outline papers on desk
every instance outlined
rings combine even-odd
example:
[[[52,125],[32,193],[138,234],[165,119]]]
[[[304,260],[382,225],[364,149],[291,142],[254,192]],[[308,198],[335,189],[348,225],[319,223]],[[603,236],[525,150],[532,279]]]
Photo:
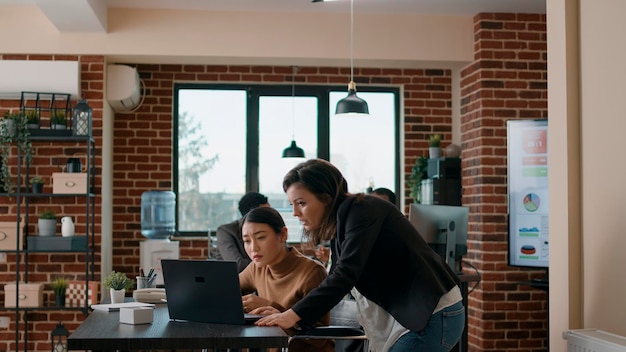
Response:
[[[94,310],[106,311],[110,312],[114,311],[118,311],[122,308],[146,307],[155,308],[154,304],[138,302],[123,302],[125,303],[103,304],[94,304],[90,306]]]

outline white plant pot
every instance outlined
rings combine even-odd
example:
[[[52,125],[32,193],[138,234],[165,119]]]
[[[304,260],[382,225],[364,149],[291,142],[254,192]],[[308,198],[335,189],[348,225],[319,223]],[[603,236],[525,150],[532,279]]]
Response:
[[[117,290],[110,288],[110,295],[111,303],[123,303],[124,301],[125,293],[125,289]]]
[[[15,136],[16,134],[16,126],[15,121],[6,119],[2,119],[4,120],[0,120],[0,124],[4,125],[2,129],[5,131],[8,136]]]
[[[429,147],[429,155],[431,159],[441,158],[441,148],[439,147]]]
[[[38,219],[38,226],[39,236],[55,236],[56,234],[57,223],[56,219]]]

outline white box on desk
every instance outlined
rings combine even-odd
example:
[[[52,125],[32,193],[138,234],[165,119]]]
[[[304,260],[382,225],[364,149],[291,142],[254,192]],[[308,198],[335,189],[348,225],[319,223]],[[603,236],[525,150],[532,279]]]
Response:
[[[87,187],[87,173],[52,173],[53,187],[53,194],[84,194],[88,192]]]
[[[17,222],[0,222],[0,250],[16,250]],[[22,249],[23,247],[23,223],[19,222],[19,248]]]
[[[39,307],[43,305],[43,284],[25,283],[19,283],[19,307]],[[5,307],[15,307],[16,299],[16,284],[12,283],[4,285],[5,295]]]
[[[122,307],[119,314],[120,318],[120,323],[131,324],[148,324],[153,322],[154,307]]]

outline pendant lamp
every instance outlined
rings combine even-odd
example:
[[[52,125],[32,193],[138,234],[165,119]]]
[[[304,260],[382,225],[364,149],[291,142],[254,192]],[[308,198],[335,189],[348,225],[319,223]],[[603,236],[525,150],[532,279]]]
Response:
[[[350,17],[350,81],[348,85],[348,96],[340,100],[337,104],[335,115],[355,115],[360,114],[365,115],[369,115],[369,111],[367,102],[356,95],[356,85],[353,76],[354,67],[353,62],[353,47],[354,25],[353,12],[354,0],[351,0]]]
[[[298,66],[293,66],[292,85],[292,138],[291,145],[283,150],[282,158],[304,158],[305,154],[303,149],[297,146],[294,135],[295,135],[294,131],[295,119],[295,77],[298,70]]]

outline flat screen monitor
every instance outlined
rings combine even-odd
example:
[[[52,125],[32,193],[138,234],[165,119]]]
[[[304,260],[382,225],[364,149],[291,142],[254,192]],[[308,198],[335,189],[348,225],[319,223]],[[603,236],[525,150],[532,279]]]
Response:
[[[467,236],[468,228],[469,208],[461,206],[433,205],[414,204],[410,204],[409,215],[409,220],[412,224],[426,241],[446,262],[455,272],[461,272],[461,257],[467,253]]]
[[[548,153],[547,137],[548,133],[548,120],[512,120],[507,122],[507,139],[508,163],[507,168],[509,215],[508,257],[510,266],[549,268],[549,230]]]

